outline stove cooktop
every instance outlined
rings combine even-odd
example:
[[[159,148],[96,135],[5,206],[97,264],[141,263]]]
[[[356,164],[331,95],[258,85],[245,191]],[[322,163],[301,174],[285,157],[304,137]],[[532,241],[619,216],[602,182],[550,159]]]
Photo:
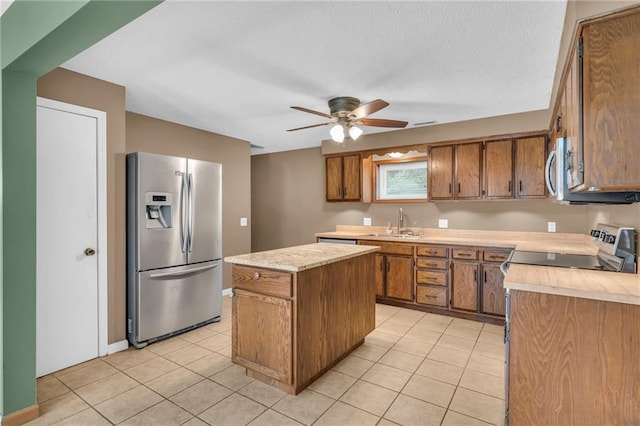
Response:
[[[515,250],[512,254],[508,262],[514,264],[521,264],[547,266],[594,270],[609,270],[605,264],[603,264],[597,256],[560,253],[534,252],[526,251],[519,251]]]

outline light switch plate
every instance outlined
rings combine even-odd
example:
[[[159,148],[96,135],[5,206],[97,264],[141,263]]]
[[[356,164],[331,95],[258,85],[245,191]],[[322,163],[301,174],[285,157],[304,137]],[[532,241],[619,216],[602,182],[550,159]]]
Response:
[[[448,219],[439,219],[438,222],[438,227],[441,228],[448,228]]]
[[[240,220],[240,225],[241,227],[245,227],[248,226],[248,219],[245,217],[241,217]]]
[[[556,222],[548,222],[548,232],[554,233],[555,231],[556,233]]]
[[[371,226],[372,224],[371,218],[367,217],[366,216],[363,220],[363,225],[366,226]]]

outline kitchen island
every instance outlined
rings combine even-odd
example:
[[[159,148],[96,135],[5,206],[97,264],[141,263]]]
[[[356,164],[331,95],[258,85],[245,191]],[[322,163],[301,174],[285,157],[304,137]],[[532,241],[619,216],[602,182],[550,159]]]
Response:
[[[224,261],[232,264],[233,290],[232,362],[248,369],[246,374],[292,394],[297,394],[364,342],[365,336],[375,328],[374,256],[379,247],[320,243],[228,257]]]

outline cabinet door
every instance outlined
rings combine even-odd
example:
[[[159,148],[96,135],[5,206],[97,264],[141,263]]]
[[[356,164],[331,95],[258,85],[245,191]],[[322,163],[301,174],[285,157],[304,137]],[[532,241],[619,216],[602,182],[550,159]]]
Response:
[[[381,254],[375,254],[375,278],[376,296],[381,297],[385,297],[384,290],[384,286],[386,266],[386,262],[385,255]]]
[[[328,157],[326,160],[326,201],[342,201],[342,176],[343,162],[341,157]]]
[[[544,176],[546,157],[546,138],[543,136],[521,139],[516,140],[516,165],[515,169],[516,175],[516,194],[518,198],[524,198],[545,197],[545,180]]]
[[[499,198],[513,198],[513,187],[512,183],[513,175],[513,157],[512,148],[513,144],[512,140],[504,140],[502,141],[494,141],[486,143],[485,158],[485,182],[486,198],[494,199]]]
[[[456,161],[455,176],[455,198],[460,199],[476,199],[481,197],[481,163],[482,143],[466,144],[456,145],[456,153],[455,157]]]
[[[472,311],[478,311],[478,281],[479,263],[473,262],[452,262],[451,287],[451,308]]]
[[[640,134],[640,96],[638,92],[640,84],[640,14],[636,11],[589,24],[582,30],[583,50],[582,65],[583,113],[584,183],[577,189],[586,190],[592,187],[602,191],[640,190],[640,144],[637,139]]]
[[[284,383],[291,384],[293,360],[292,331],[293,317],[291,300],[234,289],[232,312],[232,358],[233,362],[256,371]]]
[[[505,290],[503,287],[503,276],[499,265],[495,265],[483,264],[482,296],[481,311],[483,313],[504,316],[505,314]]]
[[[574,52],[574,57],[566,79],[565,89],[564,134],[566,138],[567,154],[567,166],[566,175],[568,188],[575,188],[583,184],[584,180],[583,167],[583,144],[580,138],[581,131],[580,126],[580,103],[579,68],[578,57]]]
[[[453,199],[453,159],[454,147],[450,145],[434,147],[430,148],[429,153],[429,161],[428,178],[430,199]]]
[[[387,265],[386,272],[386,297],[405,300],[409,301],[413,301],[413,275],[413,259],[409,257],[387,255],[386,258]]]
[[[360,155],[348,155],[343,157],[343,201],[359,201],[361,198],[360,187],[361,189],[361,178],[360,174],[361,168],[361,160]]]

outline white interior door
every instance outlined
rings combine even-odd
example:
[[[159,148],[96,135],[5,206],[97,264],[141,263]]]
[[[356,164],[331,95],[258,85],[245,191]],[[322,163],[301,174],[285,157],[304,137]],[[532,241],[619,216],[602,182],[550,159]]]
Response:
[[[36,372],[38,377],[96,357],[106,352],[106,285],[103,268],[106,252],[104,239],[98,239],[104,205],[100,204],[102,179],[99,157],[104,144],[106,113],[39,98],[37,113],[37,226],[36,313],[37,321]]]

